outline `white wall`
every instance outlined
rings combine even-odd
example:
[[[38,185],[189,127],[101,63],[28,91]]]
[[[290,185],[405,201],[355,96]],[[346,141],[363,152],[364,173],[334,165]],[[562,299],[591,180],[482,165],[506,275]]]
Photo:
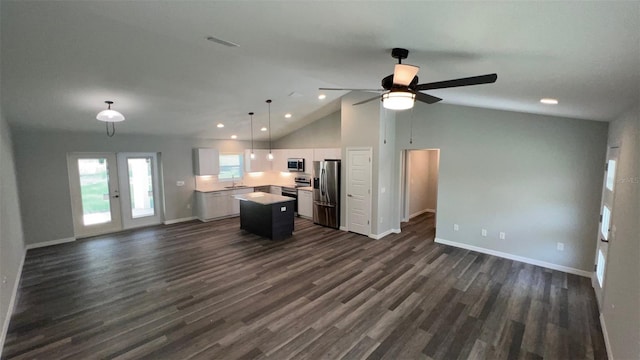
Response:
[[[2,333],[0,337],[0,347],[4,342],[4,338],[9,321],[8,315],[11,305],[12,295],[19,282],[19,276],[24,256],[24,243],[22,223],[19,203],[11,135],[10,130],[0,110],[0,273],[2,280],[0,284],[0,324],[2,324]]]
[[[620,146],[617,170],[612,218],[612,229],[615,228],[610,240],[604,285],[604,299],[601,311],[611,347],[610,350],[614,359],[640,359],[640,353],[640,160],[640,107],[628,112],[611,123],[609,135],[609,146]],[[597,231],[592,235],[597,237]],[[595,249],[591,255],[594,257]]]
[[[608,123],[441,104],[417,104],[413,111],[398,111],[397,122],[396,146],[398,154],[404,149],[440,148],[438,198],[437,237],[467,245],[514,255],[588,272],[592,271],[598,219],[603,167],[606,149]],[[409,144],[411,116],[413,116],[413,144]],[[556,242],[564,242],[564,252],[556,251]],[[481,228],[488,229],[488,237],[481,237]],[[506,232],[506,240],[499,240],[500,231]],[[460,231],[453,231],[453,223],[460,224]]]
[[[372,147],[372,175],[371,202],[372,206],[371,217],[371,235],[376,236],[399,228],[399,224],[396,220],[399,207],[394,196],[399,180],[395,175],[395,165],[397,161],[395,157],[395,112],[383,109],[379,101],[374,101],[362,105],[354,106],[352,104],[371,97],[371,93],[363,93],[353,92],[345,95],[342,99],[341,121],[342,159],[347,159],[346,151],[347,147]],[[342,191],[341,202],[341,225],[346,226],[346,191]],[[341,188],[346,189],[346,176],[342,176]],[[341,173],[346,174],[347,160],[341,165],[345,168]]]
[[[28,129],[14,129],[15,157],[24,225],[25,240],[27,244],[33,244],[74,237],[66,157],[68,152],[161,152],[165,213],[165,221],[193,217],[195,180],[193,170],[192,149],[199,147],[216,147],[222,152],[243,152],[248,142],[229,140],[212,140],[171,137],[117,134],[112,139],[103,134],[43,131]],[[184,181],[185,185],[181,187],[176,186],[176,181]]]
[[[341,111],[336,112],[321,118],[308,125],[274,141],[273,148],[279,149],[312,148],[339,148],[341,145]]]

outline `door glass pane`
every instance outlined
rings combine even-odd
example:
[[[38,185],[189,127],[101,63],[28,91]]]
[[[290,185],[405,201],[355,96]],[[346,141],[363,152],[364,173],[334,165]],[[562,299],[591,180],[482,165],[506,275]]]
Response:
[[[596,273],[598,282],[601,288],[603,286],[604,276],[605,262],[605,258],[602,249],[598,249],[598,254],[597,267],[596,265],[597,270]]]
[[[127,158],[129,181],[132,219],[155,215],[151,161],[151,158]]]
[[[84,225],[91,225],[111,222],[111,215],[109,191],[109,180],[107,159],[103,158],[96,158],[92,159],[78,159],[78,164],[82,202],[83,218]]]
[[[604,240],[608,240],[609,229],[610,225],[611,217],[611,213],[608,207],[604,205],[603,209],[603,213],[601,227],[601,233],[604,239]]]
[[[613,191],[615,179],[616,161],[614,160],[609,160],[607,170],[606,187],[611,191]]]

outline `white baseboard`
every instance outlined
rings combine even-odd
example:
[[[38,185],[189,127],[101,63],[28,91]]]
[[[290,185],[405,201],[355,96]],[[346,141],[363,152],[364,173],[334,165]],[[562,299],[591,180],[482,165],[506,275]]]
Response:
[[[435,213],[435,209],[422,209],[424,210],[420,210],[412,214],[410,214],[409,219],[411,219],[415,217],[428,212]]]
[[[20,281],[26,255],[26,248],[25,250],[20,263],[14,284],[6,316],[2,325],[2,332],[0,335],[0,352],[4,347],[4,343],[6,339],[8,328],[14,308],[18,289]]]
[[[370,234],[368,237],[378,240],[392,233],[399,233],[402,231],[399,229],[391,229],[379,234]]]
[[[577,275],[589,278],[591,277],[591,272],[556,264],[511,254],[499,251],[479,247],[463,243],[456,242],[440,238],[436,238],[434,242],[442,244],[470,250],[491,255],[522,262],[547,268]]]
[[[604,317],[602,313],[600,313],[599,318],[602,330],[605,343],[605,347],[607,354],[609,360],[614,360],[613,354],[611,352],[611,347],[607,330]]]
[[[180,219],[165,220],[163,223],[165,225],[169,225],[184,222],[186,222],[198,219],[197,216],[191,216],[193,217],[178,218]]]
[[[345,226],[341,226],[340,225],[339,230],[344,231],[348,231],[348,228]]]
[[[75,237],[70,237],[68,238],[58,239],[49,241],[32,244],[28,244],[26,247],[26,250],[34,249],[38,248],[51,246],[60,244],[65,243],[77,241]]]

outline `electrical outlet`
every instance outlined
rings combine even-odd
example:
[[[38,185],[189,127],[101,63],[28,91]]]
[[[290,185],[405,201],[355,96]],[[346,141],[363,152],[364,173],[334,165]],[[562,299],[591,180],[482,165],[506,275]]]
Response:
[[[506,235],[505,232],[500,232],[499,234],[499,238],[502,240],[505,240],[506,239]]]
[[[384,220],[383,221],[383,217],[380,217],[379,219],[379,223],[381,223],[382,224]]]
[[[188,204],[186,205],[187,209],[191,209],[191,204]]]
[[[458,224],[454,224],[453,227],[454,231],[459,231],[459,226]]]
[[[560,251],[564,251],[564,244],[565,243],[559,242],[557,244],[557,250]]]
[[[482,229],[481,231],[481,235],[484,237],[488,236],[487,235],[487,231],[486,229]]]

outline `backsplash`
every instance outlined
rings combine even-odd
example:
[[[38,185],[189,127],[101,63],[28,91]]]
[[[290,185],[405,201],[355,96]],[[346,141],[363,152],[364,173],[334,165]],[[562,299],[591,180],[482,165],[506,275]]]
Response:
[[[299,173],[278,172],[271,171],[265,172],[245,173],[242,179],[235,181],[235,185],[255,186],[266,185],[292,185],[294,182],[294,178]],[[224,189],[226,186],[230,186],[234,183],[231,181],[218,181],[218,176],[214,175],[210,176],[195,176],[195,185],[196,191],[212,191]]]

